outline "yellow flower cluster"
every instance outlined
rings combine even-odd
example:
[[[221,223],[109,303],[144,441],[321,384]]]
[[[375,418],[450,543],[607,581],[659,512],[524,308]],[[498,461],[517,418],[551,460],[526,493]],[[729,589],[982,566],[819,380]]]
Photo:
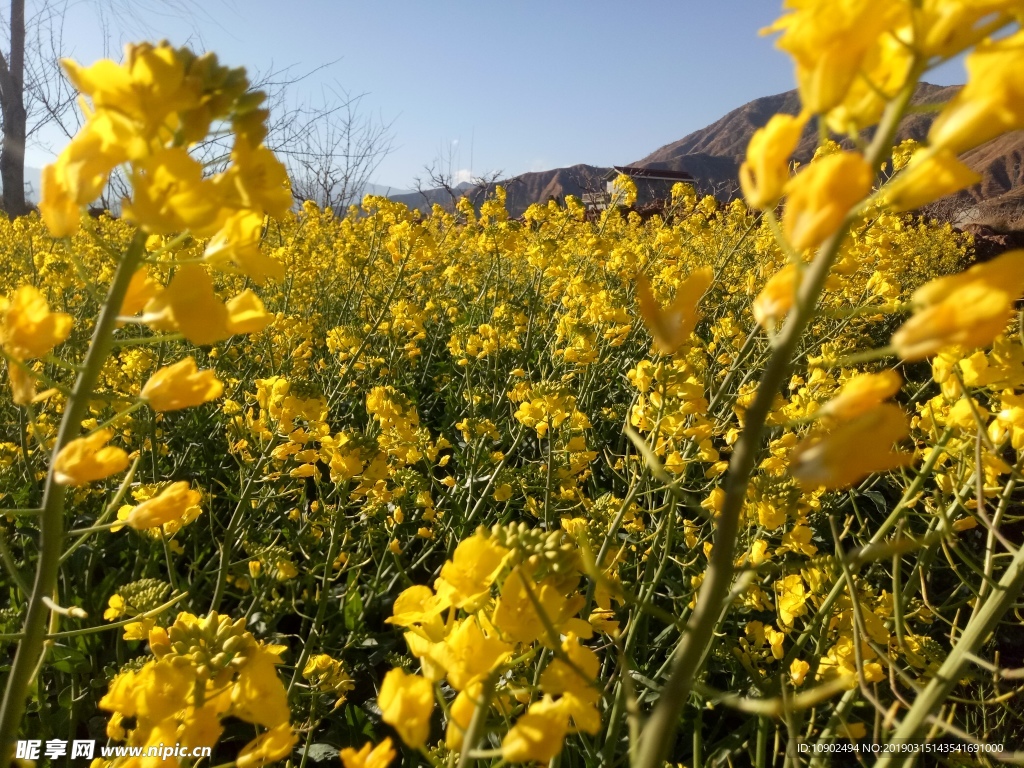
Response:
[[[596,733],[601,723],[596,706],[601,697],[596,680],[599,661],[595,653],[579,641],[593,636],[591,625],[576,617],[586,600],[575,592],[581,579],[573,549],[557,531],[549,535],[521,528],[482,530],[459,544],[452,559],[445,564],[433,587],[413,586],[398,596],[390,623],[404,628],[409,651],[420,661],[422,676],[394,669],[385,676],[378,699],[385,721],[394,727],[408,746],[423,748],[429,739],[431,715],[435,705],[433,683],[444,679],[458,693],[449,707],[445,746],[458,752],[472,747],[464,742],[473,722],[485,718],[491,708],[510,717],[518,712],[517,702],[525,707],[502,740],[503,759],[512,762],[548,761],[558,753],[570,729]],[[533,689],[516,675],[517,664],[533,657],[544,646],[555,655],[539,677],[539,687]]]
[[[626,712],[674,695],[665,679],[687,616],[699,616],[722,562],[731,567],[699,679],[681,706],[739,703],[741,712],[815,703],[802,733],[826,739],[869,690],[886,721],[903,716],[904,697],[883,687],[897,677],[925,691],[954,640],[947,631],[992,594],[1007,559],[999,552],[1024,449],[1024,351],[1014,310],[1024,288],[1021,251],[969,267],[970,237],[904,212],[972,182],[957,155],[996,133],[1020,126],[1020,33],[992,36],[1021,12],[1010,2],[793,0],[773,30],[796,64],[803,111],[773,118],[754,136],[739,178],[746,198],[724,205],[678,184],[661,215],[644,218],[614,206],[591,216],[576,199],[531,206],[519,220],[507,214],[503,189],[476,208],[467,201],[424,217],[384,198],[368,197],[342,218],[307,204],[294,213],[282,168],[262,144],[264,115],[242,72],[166,44],[131,46],[123,64],[64,65],[87,99],[86,126],[46,174],[42,216],[0,223],[0,340],[12,392],[1,404],[13,430],[0,446],[0,491],[27,508],[3,517],[4,559],[17,605],[0,613],[1,632],[32,641],[91,611],[124,625],[125,641],[148,640],[152,654],[122,668],[101,700],[82,704],[112,713],[107,735],[130,745],[217,743],[232,717],[255,729],[235,764],[245,768],[291,757],[299,730],[313,740],[342,721],[361,730],[339,753],[346,768],[387,766],[406,748],[435,764],[473,754],[514,762],[550,762],[566,749],[588,766],[626,757]],[[917,79],[934,63],[966,51],[971,81],[937,119],[926,143],[897,148],[886,183],[876,176]],[[120,219],[79,216],[117,168],[133,188]],[[58,544],[38,559],[54,578],[32,601],[16,566],[43,551],[31,539],[58,520]],[[1006,701],[1002,682],[954,677],[972,718]],[[813,162],[794,170],[789,160],[813,118],[849,143],[822,142]],[[230,163],[205,168],[199,145],[216,122],[234,132]],[[245,626],[270,639],[305,638],[288,693],[277,671],[284,646],[259,644]],[[66,636],[106,664],[122,665],[124,652],[76,629]],[[388,738],[364,719],[359,698],[372,677]],[[167,599],[214,610],[204,620],[185,612],[163,629]],[[717,737],[715,760],[729,760],[730,740]],[[616,195],[627,204],[637,190],[620,178]],[[97,283],[110,283],[117,299],[105,307]],[[80,676],[70,657],[53,675]],[[98,483],[128,470],[118,488]],[[763,715],[756,740],[775,726]],[[26,604],[34,627],[18,628]],[[125,526],[145,535],[104,535]],[[80,595],[75,584],[105,584]],[[439,711],[446,733],[431,733]]]
[[[179,744],[189,748],[212,747],[224,732],[223,719],[237,718],[265,729],[239,753],[236,764],[243,768],[264,765],[289,755],[298,738],[292,731],[286,690],[276,671],[284,646],[260,644],[244,627],[244,618],[233,622],[229,617],[211,613],[203,619],[182,612],[168,628],[156,627],[150,630],[148,639],[154,658],[137,669],[128,669],[115,677],[98,706],[111,713],[106,734],[115,741],[124,741],[130,746],[148,747],[164,744]]]

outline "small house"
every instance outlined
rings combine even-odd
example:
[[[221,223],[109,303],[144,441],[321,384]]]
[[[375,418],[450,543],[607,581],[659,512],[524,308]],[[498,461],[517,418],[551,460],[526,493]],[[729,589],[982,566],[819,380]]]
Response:
[[[615,166],[604,175],[606,182],[606,192],[586,193],[581,200],[588,209],[603,210],[610,202],[614,193],[613,182],[620,174],[628,176],[637,187],[637,198],[635,206],[640,207],[661,200],[669,200],[673,186],[678,182],[693,183],[694,179],[688,172],[635,166]]]

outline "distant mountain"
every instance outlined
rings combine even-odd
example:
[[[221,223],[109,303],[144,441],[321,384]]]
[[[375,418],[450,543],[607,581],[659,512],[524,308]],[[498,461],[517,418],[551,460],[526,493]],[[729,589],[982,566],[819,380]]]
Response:
[[[800,108],[799,94],[795,90],[754,100],[730,112],[714,123],[660,148],[641,159],[628,164],[691,173],[699,192],[728,200],[739,194],[737,178],[750,138],[776,113],[797,114]],[[926,212],[959,225],[976,224],[991,227],[999,231],[1024,230],[1024,131],[1006,135],[964,154],[964,161],[984,177],[979,185],[930,206]],[[511,215],[519,215],[532,203],[567,194],[575,195],[604,189],[603,175],[609,169],[586,165],[523,174],[502,183],[508,191],[507,202]],[[938,111],[924,110],[908,115],[898,128],[897,142],[909,138],[924,141]],[[947,102],[955,96],[961,86],[939,86],[921,83],[911,103],[919,107]],[[431,191],[391,197],[426,211],[434,203],[451,203],[450,195],[444,190]],[[793,159],[804,164],[810,160],[817,145],[817,126],[812,124],[806,128]],[[465,194],[476,203],[494,188],[480,186]]]
[[[368,183],[363,186],[363,195],[371,195],[388,197],[398,195],[409,194],[411,190],[397,188],[386,185]]]
[[[24,176],[26,188],[26,199],[32,203],[37,204],[40,198],[41,190],[41,170],[37,168],[26,166],[24,170]]]
[[[703,192],[729,199],[738,193],[738,169],[746,154],[746,147],[753,133],[777,113],[797,114],[800,108],[799,96],[795,90],[757,99],[729,113],[718,121],[677,141],[660,148],[633,164],[691,172]],[[960,225],[981,224],[1001,231],[1024,228],[1024,131],[1018,131],[999,138],[966,153],[963,160],[983,176],[983,181],[978,185],[930,206],[926,212]],[[938,112],[924,111],[910,114],[902,121],[897,134],[897,142],[910,138],[923,142]],[[915,107],[945,103],[955,96],[961,86],[938,86],[922,83],[911,102]],[[807,127],[793,158],[802,163],[810,161],[817,143],[817,127],[812,124]]]
[[[582,196],[586,192],[604,191],[606,184],[602,176],[610,169],[581,164],[547,171],[526,173],[498,182],[506,189],[506,208],[512,216],[520,216],[532,203],[568,195]],[[390,199],[427,213],[434,204],[451,205],[452,197],[448,190],[442,188],[391,196]],[[467,181],[452,188],[457,197],[468,197],[476,206],[494,192],[496,184],[474,185]]]

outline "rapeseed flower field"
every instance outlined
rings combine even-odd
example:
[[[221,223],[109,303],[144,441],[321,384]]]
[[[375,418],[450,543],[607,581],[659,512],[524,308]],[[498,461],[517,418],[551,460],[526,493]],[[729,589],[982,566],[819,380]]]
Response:
[[[1024,251],[974,264],[971,237],[910,211],[976,181],[957,154],[1023,124],[1024,5],[1006,0],[792,1],[771,31],[794,59],[804,112],[776,116],[753,137],[740,178],[745,198],[726,205],[678,184],[661,215],[638,216],[630,180],[619,179],[615,204],[594,216],[572,197],[508,216],[503,195],[425,216],[377,196],[345,212],[292,206],[285,169],[262,144],[267,116],[243,71],[165,44],[129,46],[124,61],[64,65],[83,97],[84,127],[45,174],[40,214],[0,223],[0,334],[7,379],[0,396],[3,697],[0,766],[27,759],[15,742],[94,739],[105,745],[211,747],[209,757],[169,756],[178,766],[544,764],[562,766],[828,765],[857,745],[865,763],[906,764],[953,739],[980,765],[1024,743],[1020,713],[1021,471],[1024,464]],[[892,144],[916,83],[931,66],[966,51],[969,83],[938,117],[925,143]],[[119,217],[82,215],[118,167],[133,190]],[[190,152],[214,130],[234,134],[231,158],[206,168]],[[797,168],[788,159],[809,120],[823,131],[815,161]],[[154,757],[95,755],[94,766],[168,765]]]

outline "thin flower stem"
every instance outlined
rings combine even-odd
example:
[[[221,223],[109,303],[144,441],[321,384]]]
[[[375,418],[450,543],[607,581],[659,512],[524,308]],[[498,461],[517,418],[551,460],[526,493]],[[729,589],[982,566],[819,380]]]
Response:
[[[129,407],[120,411],[110,418],[99,424],[92,430],[88,433],[91,435],[114,424],[121,419],[140,409],[146,405],[146,400],[140,400]]]
[[[20,591],[26,596],[30,595],[31,590],[24,580],[10,551],[5,540],[6,532],[0,534],[0,560],[2,560],[4,566]]]
[[[482,682],[480,696],[477,702],[469,725],[463,736],[462,748],[458,768],[469,768],[475,761],[473,750],[474,745],[478,742],[485,726],[487,714],[497,681],[499,670],[492,670]]]
[[[178,341],[184,339],[184,335],[180,333],[173,333],[157,336],[116,339],[112,342],[112,346],[120,348],[123,347],[155,345],[170,341]],[[136,318],[118,318],[122,321],[136,321]]]
[[[1002,616],[1013,604],[1024,587],[1024,548],[1020,548],[1001,578],[995,591],[986,598],[982,606],[970,620],[944,662],[918,697],[890,739],[894,743],[922,741],[931,718],[961,679],[965,668],[980,646],[995,628]],[[889,768],[906,765],[915,757],[911,754],[885,753],[875,765],[879,768]]]
[[[8,768],[14,752],[13,745],[25,708],[26,695],[42,651],[49,610],[42,599],[52,595],[56,586],[64,535],[65,486],[55,483],[52,460],[44,491],[40,527],[39,557],[22,633],[6,684],[0,714],[0,768]],[[67,403],[53,451],[54,458],[68,442],[78,437],[88,406],[89,398],[112,347],[111,335],[134,269],[145,247],[145,235],[137,234],[118,265],[104,305],[100,312],[87,355]]]
[[[107,520],[120,506],[126,495],[141,461],[141,454],[136,457],[132,465],[128,470],[117,492],[114,497],[100,516],[96,521],[96,525],[102,526]],[[64,551],[60,558],[61,565],[91,536],[91,532],[85,532]]]

